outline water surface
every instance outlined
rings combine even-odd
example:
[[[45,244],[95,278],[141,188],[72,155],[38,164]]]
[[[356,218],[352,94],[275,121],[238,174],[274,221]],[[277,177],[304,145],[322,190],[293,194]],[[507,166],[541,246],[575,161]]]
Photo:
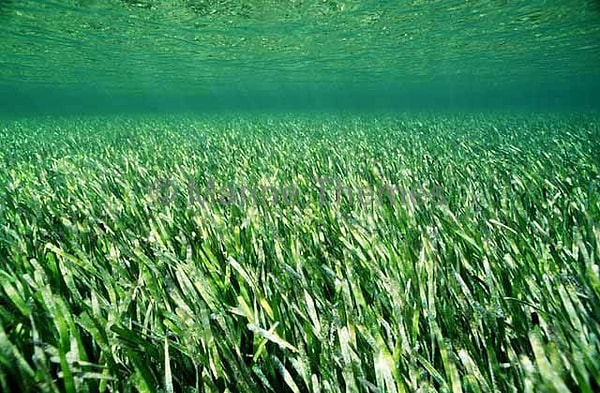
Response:
[[[346,108],[359,109],[389,108],[404,109],[466,107],[594,107],[599,102],[595,91],[600,89],[600,7],[598,1],[505,1],[349,1],[193,0],[173,1],[91,0],[9,1],[0,1],[0,102],[5,110],[153,110]]]

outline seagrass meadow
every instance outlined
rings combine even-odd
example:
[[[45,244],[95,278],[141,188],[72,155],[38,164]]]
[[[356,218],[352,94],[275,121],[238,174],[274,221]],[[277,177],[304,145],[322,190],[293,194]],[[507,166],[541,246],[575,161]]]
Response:
[[[0,393],[434,393],[596,393],[600,387],[600,1],[591,0],[0,0]]]
[[[600,385],[600,124],[595,114],[516,115],[474,115],[226,115],[32,117],[3,121],[0,128],[0,389],[5,392],[553,392],[597,392]],[[375,195],[383,186],[387,195]]]

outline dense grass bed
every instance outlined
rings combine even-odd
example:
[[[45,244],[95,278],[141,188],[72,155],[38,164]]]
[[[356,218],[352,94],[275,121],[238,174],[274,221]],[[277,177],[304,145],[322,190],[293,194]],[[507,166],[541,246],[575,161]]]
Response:
[[[491,392],[598,391],[600,384],[600,277],[600,129],[597,116],[478,116],[250,118],[97,118],[5,121],[0,127],[0,385],[2,391],[355,392]]]

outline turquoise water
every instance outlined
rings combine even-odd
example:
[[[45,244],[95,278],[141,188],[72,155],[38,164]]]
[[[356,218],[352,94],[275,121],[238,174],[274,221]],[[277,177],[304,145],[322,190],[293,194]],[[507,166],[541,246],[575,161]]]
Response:
[[[113,0],[15,1],[0,1],[0,102],[2,112],[128,112],[171,111],[350,109],[354,110],[471,109],[589,109],[598,107],[600,86],[600,3],[591,0],[515,1],[390,1],[178,0]]]

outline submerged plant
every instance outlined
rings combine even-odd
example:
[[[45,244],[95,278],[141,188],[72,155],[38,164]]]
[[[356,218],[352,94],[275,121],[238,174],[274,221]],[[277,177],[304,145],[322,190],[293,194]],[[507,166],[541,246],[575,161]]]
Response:
[[[13,121],[0,128],[0,259],[0,384],[2,391],[145,391],[390,392],[595,391],[600,381],[599,350],[600,281],[597,262],[600,251],[599,124],[586,117],[427,117],[414,120],[400,117],[360,118],[188,118],[154,119],[99,118]],[[392,185],[399,191],[399,198],[366,198],[365,192]],[[258,198],[223,193],[232,187],[237,191],[271,190]],[[294,189],[294,199],[273,198],[274,192]],[[190,203],[190,189],[194,197],[212,195],[201,203]]]

